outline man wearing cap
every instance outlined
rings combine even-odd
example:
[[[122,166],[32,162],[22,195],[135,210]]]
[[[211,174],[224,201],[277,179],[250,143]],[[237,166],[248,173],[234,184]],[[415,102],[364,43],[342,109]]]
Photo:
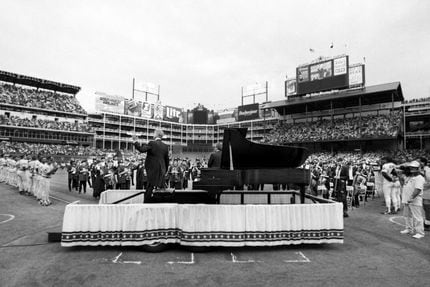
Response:
[[[404,205],[404,214],[406,225],[406,229],[401,231],[401,234],[414,234],[413,237],[419,239],[424,237],[424,231],[423,204],[423,189],[425,181],[424,177],[420,173],[420,163],[417,161],[413,161],[406,165],[406,169],[405,173],[406,177],[403,189],[402,198],[402,202]]]
[[[147,175],[147,187],[145,193],[144,202],[146,203],[151,202],[153,188],[159,188],[163,189],[165,186],[165,177],[169,164],[169,155],[168,146],[162,142],[163,132],[157,128],[154,133],[154,140],[149,142],[148,144],[140,144],[136,141],[138,136],[133,136],[134,144],[136,149],[141,152],[147,154],[145,161],[145,167]]]
[[[216,152],[212,153],[210,156],[208,163],[208,167],[211,168],[221,168],[221,161],[222,149],[222,145],[221,143],[217,143],[216,146]]]

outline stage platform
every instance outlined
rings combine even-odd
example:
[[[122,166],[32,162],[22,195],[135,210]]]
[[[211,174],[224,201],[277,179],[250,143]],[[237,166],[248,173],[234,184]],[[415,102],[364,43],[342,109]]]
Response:
[[[187,204],[167,203],[143,204],[143,194],[121,204],[109,204],[115,201],[128,196],[139,191],[112,190],[102,193],[99,205],[79,204],[75,203],[67,205],[65,209],[61,239],[61,245],[65,247],[76,246],[132,246],[173,243],[189,246],[272,246],[299,244],[343,243],[343,217],[342,204],[328,200],[318,199],[308,196],[305,204],[274,204],[274,198],[280,199],[275,201],[296,202],[290,199],[300,193],[284,192],[286,197],[282,200],[282,194],[271,194],[272,204],[233,204],[246,196],[252,198],[248,191],[232,191],[221,194],[220,200],[221,204]],[[267,194],[254,194],[267,199]],[[222,201],[234,201],[228,205]]]

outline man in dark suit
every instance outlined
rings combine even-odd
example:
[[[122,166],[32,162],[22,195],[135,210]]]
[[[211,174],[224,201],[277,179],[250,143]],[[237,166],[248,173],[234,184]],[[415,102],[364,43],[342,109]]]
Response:
[[[339,158],[337,166],[335,172],[334,181],[335,179],[334,185],[334,189],[336,201],[344,203],[343,204],[343,209],[344,217],[348,217],[347,208],[348,210],[347,201],[346,186],[348,178],[348,170],[349,172],[348,166],[342,164],[343,159]]]
[[[216,146],[216,152],[212,153],[210,156],[208,163],[208,167],[211,168],[221,168],[221,161],[222,149],[222,145],[221,143],[217,143]]]
[[[141,190],[145,188],[147,184],[147,180],[145,168],[143,159],[142,158],[136,168],[136,188],[137,190]]]
[[[134,144],[136,149],[141,152],[147,154],[145,161],[145,168],[147,175],[147,186],[144,199],[145,203],[151,202],[152,192],[154,188],[165,188],[165,177],[169,163],[168,146],[162,142],[163,132],[157,129],[154,133],[154,140],[149,142],[148,144],[140,144],[136,141],[137,137],[133,135]]]

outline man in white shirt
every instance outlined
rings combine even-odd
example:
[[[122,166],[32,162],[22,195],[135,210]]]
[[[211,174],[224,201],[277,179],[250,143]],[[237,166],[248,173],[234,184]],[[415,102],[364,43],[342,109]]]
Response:
[[[394,164],[392,159],[387,157],[388,158],[383,158],[383,163],[381,173],[383,177],[383,182],[382,189],[385,201],[386,207],[386,211],[382,213],[385,214],[390,214],[392,213],[391,208],[392,203],[394,207],[393,213],[397,212],[397,201],[396,203],[397,198],[395,195],[394,185],[395,181],[395,177],[393,177],[393,171],[395,168],[395,164]]]
[[[417,161],[413,161],[405,166],[410,169],[406,176],[405,183],[403,189],[402,198],[402,202],[404,205],[404,214],[406,225],[406,229],[400,232],[402,234],[414,234],[413,237],[419,239],[424,237],[424,221],[422,209],[423,207],[423,190],[425,181],[424,177],[420,173],[420,163]]]
[[[425,179],[425,181],[423,193],[423,199],[424,219],[424,226],[425,230],[430,230],[430,168],[427,164],[429,163],[425,157],[420,157],[419,161],[420,161],[422,169],[422,173]]]
[[[22,194],[29,194],[28,187],[29,173],[28,175],[29,162],[26,156],[22,155],[20,159],[18,161],[16,167],[17,167],[18,185],[19,193]]]

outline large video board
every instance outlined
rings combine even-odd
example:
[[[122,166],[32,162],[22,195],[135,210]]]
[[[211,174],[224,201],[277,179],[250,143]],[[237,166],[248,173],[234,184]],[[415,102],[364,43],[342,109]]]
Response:
[[[297,94],[301,95],[318,92],[336,89],[348,88],[349,84],[348,69],[348,56],[343,56],[332,59],[324,60],[318,62],[298,67],[296,70],[297,86]]]

